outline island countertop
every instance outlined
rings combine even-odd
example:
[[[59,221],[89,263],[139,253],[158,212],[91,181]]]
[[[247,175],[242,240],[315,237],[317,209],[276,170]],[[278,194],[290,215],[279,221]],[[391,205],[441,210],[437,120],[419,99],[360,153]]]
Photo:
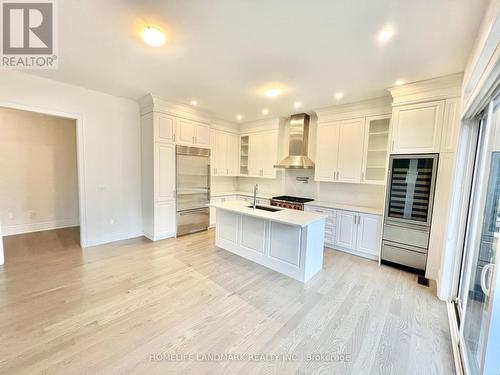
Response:
[[[209,206],[214,208],[227,210],[233,212],[278,222],[285,224],[303,227],[320,220],[324,220],[328,217],[322,214],[297,210],[274,207],[280,211],[273,212],[257,209],[250,208],[248,202],[242,201],[228,201],[224,202],[211,203]]]

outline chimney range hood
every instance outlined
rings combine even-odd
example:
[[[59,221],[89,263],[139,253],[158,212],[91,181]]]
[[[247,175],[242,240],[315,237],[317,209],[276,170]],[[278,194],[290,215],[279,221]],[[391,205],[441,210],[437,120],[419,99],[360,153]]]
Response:
[[[310,119],[309,115],[303,113],[301,114],[296,114],[291,116],[289,128],[289,155],[274,166],[275,168],[296,169],[309,169],[314,168],[314,163],[307,155],[309,124]]]

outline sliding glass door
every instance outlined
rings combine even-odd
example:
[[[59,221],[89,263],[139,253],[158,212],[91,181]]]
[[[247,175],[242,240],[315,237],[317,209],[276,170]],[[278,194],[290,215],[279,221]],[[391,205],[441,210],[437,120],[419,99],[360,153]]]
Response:
[[[492,282],[498,257],[497,250],[499,244],[500,228],[500,113],[497,101],[490,103],[487,114],[481,121],[481,130],[478,147],[469,215],[467,227],[458,302],[460,315],[460,348],[466,369],[469,374],[481,374],[484,367],[484,359],[488,337],[491,314]]]

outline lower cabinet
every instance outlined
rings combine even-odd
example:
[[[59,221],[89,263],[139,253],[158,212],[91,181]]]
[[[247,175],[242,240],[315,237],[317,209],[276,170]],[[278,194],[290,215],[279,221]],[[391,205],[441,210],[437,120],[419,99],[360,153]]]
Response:
[[[155,216],[154,220],[155,230],[154,239],[157,240],[166,238],[174,236],[176,231],[176,225],[175,220],[176,210],[175,201],[170,201],[166,202],[155,202]]]
[[[331,248],[341,250],[372,259],[378,259],[381,245],[382,223],[382,216],[351,211],[340,210],[306,205],[305,210],[311,212],[315,212],[327,215],[325,230],[325,246]]]

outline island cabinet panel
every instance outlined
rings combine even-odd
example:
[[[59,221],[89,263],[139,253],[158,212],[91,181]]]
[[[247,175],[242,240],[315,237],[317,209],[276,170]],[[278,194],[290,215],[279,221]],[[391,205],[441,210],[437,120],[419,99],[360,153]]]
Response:
[[[215,202],[210,205],[217,211],[216,220],[216,246],[302,282],[306,282],[316,274],[321,271],[323,262],[323,251],[325,231],[325,216],[320,215],[298,212],[305,217],[297,219],[293,210],[283,210],[271,213],[263,211],[249,209],[246,202],[239,201],[232,201],[228,202]],[[306,220],[301,223],[297,224],[301,220]]]
[[[295,266],[299,267],[300,261],[301,233],[301,227],[292,226],[274,222],[271,222],[271,227],[270,246],[269,253],[271,257]]]
[[[216,228],[217,232],[217,237],[221,239],[229,242],[234,244],[238,244],[240,215],[234,213],[228,212],[224,212],[224,215],[217,215],[217,224],[218,224]]]
[[[247,216],[242,216],[241,221],[241,226],[246,229],[241,231],[241,246],[247,249],[255,251],[264,254],[266,250],[266,221],[258,218]]]

